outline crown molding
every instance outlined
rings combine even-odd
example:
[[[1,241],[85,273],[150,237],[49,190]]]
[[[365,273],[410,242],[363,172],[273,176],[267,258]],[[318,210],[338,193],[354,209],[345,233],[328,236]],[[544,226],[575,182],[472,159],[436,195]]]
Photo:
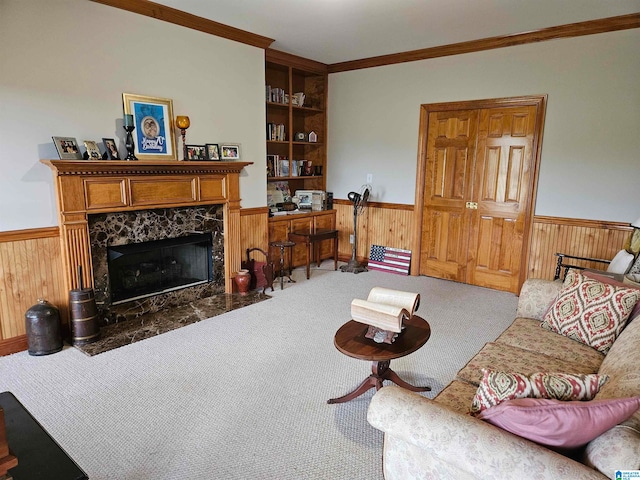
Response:
[[[551,27],[528,32],[493,37],[428,48],[337,63],[328,65],[328,73],[334,73],[415,61],[462,54],[507,47],[563,38],[567,38],[636,28],[640,28],[640,13],[625,15],[581,22]]]
[[[153,18],[231,40],[264,49],[268,48],[275,40],[210,20],[169,7],[146,0],[91,0],[91,1]]]
[[[323,63],[295,55],[270,48],[265,50],[265,60],[271,62],[289,66],[307,71],[311,71],[320,74],[327,74],[328,70],[328,65]]]

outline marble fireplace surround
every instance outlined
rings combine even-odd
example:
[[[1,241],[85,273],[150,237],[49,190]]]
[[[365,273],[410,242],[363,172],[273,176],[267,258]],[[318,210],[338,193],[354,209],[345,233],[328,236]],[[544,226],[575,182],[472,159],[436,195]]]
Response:
[[[92,262],[95,299],[103,325],[109,325],[125,319],[137,318],[142,315],[176,307],[225,292],[224,254],[223,205],[206,205],[147,210],[141,210],[95,214],[89,215],[89,233]],[[184,237],[194,232],[211,234],[211,260],[213,268],[212,281],[167,292],[159,292],[145,297],[114,304],[112,300],[107,255],[107,247]]]
[[[52,169],[56,188],[65,284],[67,290],[78,288],[78,266],[82,267],[84,286],[94,287],[93,268],[89,227],[89,215],[98,214],[187,207],[218,206],[221,210],[223,227],[224,277],[224,292],[232,294],[234,277],[241,265],[239,176],[241,171],[253,162],[227,162],[139,161],[67,160],[40,160]]]

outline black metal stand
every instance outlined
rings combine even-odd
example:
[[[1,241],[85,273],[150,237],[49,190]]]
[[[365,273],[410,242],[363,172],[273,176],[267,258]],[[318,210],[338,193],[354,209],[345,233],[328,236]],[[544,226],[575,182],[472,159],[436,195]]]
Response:
[[[353,229],[354,233],[353,237],[352,253],[352,257],[346,265],[342,265],[339,269],[343,272],[353,273],[357,274],[362,272],[366,272],[369,270],[364,265],[357,261],[357,222],[358,210],[357,205],[354,201],[353,222]]]
[[[127,133],[125,145],[128,152],[128,154],[125,160],[133,161],[138,160],[134,153],[135,148],[135,144],[133,139],[132,132],[135,128],[134,126],[123,126]]]

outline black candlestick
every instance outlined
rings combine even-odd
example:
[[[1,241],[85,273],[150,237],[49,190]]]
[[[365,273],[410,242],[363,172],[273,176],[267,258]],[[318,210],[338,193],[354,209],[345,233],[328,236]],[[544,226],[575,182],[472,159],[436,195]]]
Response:
[[[133,161],[138,160],[134,153],[135,148],[135,144],[132,135],[132,131],[136,128],[133,125],[129,126],[124,125],[124,128],[127,133],[125,145],[128,152],[128,154],[125,160]]]

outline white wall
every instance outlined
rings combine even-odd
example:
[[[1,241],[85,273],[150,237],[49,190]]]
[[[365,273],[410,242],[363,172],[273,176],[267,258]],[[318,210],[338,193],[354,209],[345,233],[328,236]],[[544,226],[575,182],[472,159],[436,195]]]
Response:
[[[122,93],[126,92],[173,99],[174,115],[189,115],[192,125],[187,131],[187,144],[234,142],[241,144],[242,160],[255,161],[241,176],[242,207],[265,206],[266,190],[264,123],[264,50],[84,0],[0,0],[0,232],[58,225],[52,172],[38,160],[58,157],[51,136],[67,136],[101,142],[103,137],[117,138],[122,156],[125,152],[122,125]]]
[[[342,198],[365,182],[367,173],[373,173],[373,201],[414,204],[420,104],[538,94],[549,94],[542,153],[537,203],[535,213],[539,215],[630,222],[640,215],[640,29],[568,39],[558,40],[488,51],[334,74],[329,75],[328,190],[333,191],[336,198]]]

